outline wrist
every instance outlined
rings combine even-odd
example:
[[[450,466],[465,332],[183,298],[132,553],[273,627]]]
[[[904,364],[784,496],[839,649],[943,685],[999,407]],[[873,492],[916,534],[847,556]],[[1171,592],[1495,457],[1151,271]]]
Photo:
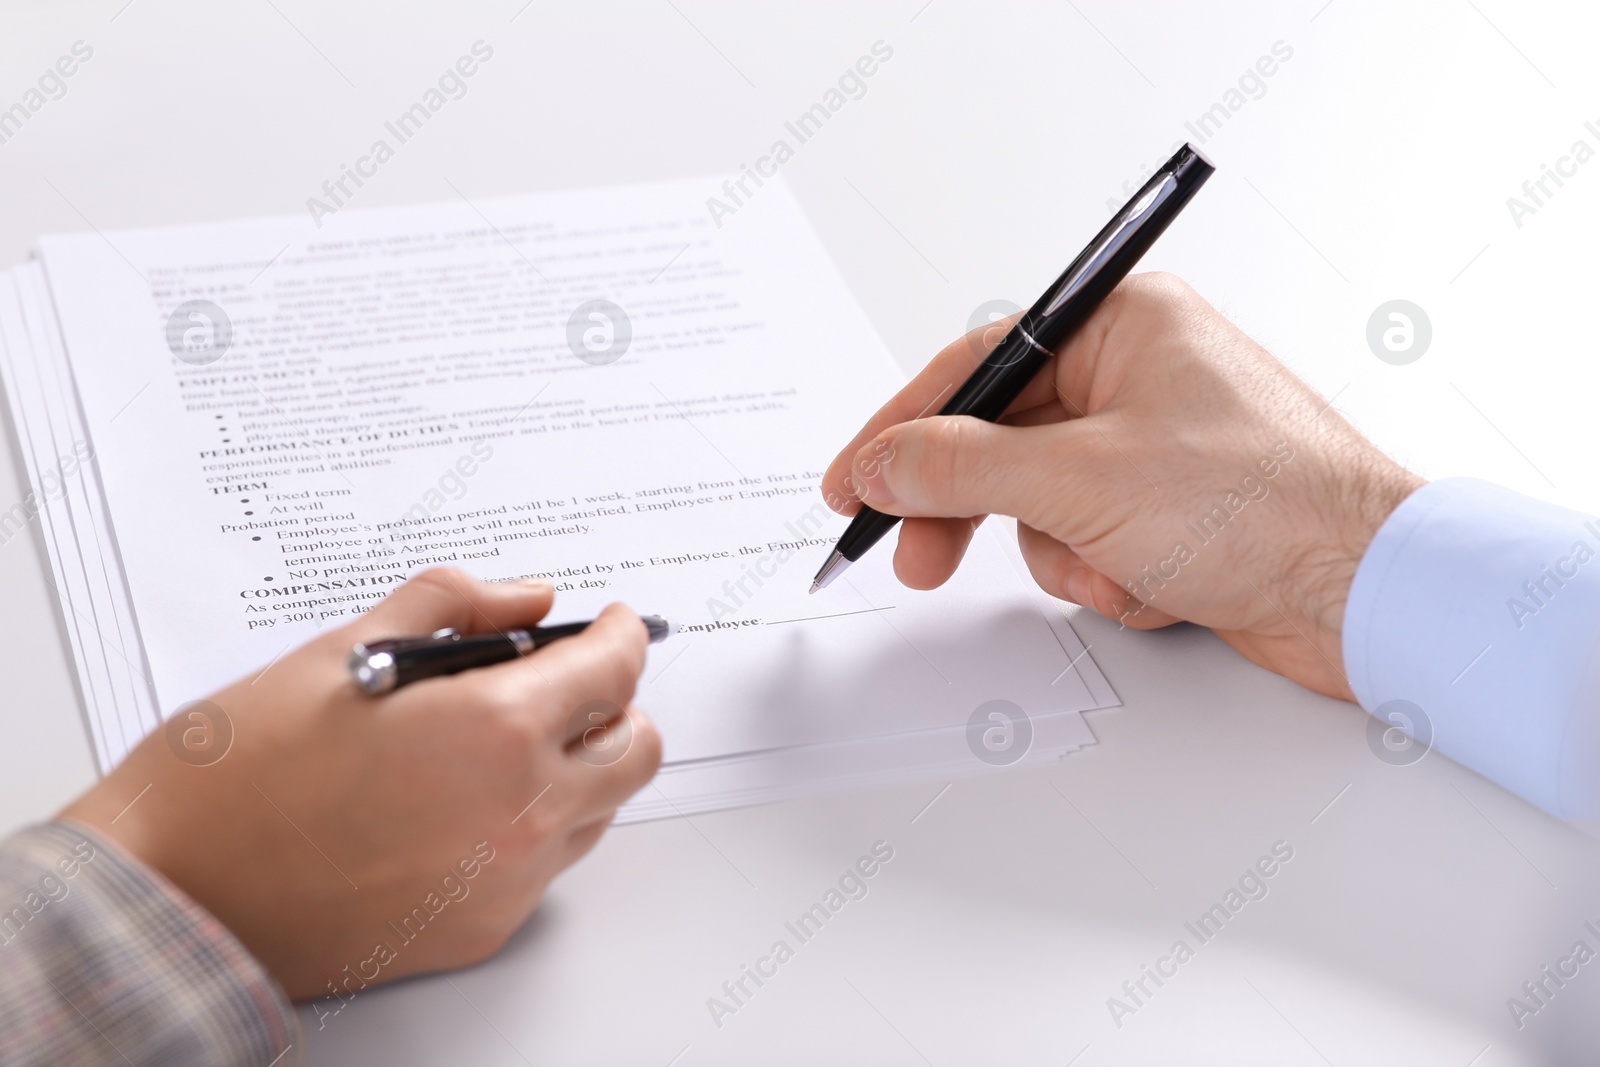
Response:
[[[117,768],[56,814],[55,820],[73,824],[112,842],[124,852],[148,866],[154,867],[147,855],[146,843],[138,828],[139,822],[132,812],[138,801],[145,798],[138,795],[139,787],[123,796],[122,781],[126,776]]]
[[[1317,517],[1321,535],[1306,538],[1297,557],[1288,561],[1293,591],[1287,599],[1295,606],[1309,638],[1330,670],[1327,685],[1313,687],[1351,701],[1355,699],[1344,672],[1343,633],[1346,608],[1359,565],[1380,529],[1399,506],[1426,481],[1374,449],[1364,449],[1365,454],[1340,462],[1326,512]]]
[[[159,818],[172,782],[152,766],[151,751],[157,735],[147,739],[131,753],[124,762],[61,811],[56,818],[82,827],[112,843],[128,856],[183,888],[163,847],[163,819]]]

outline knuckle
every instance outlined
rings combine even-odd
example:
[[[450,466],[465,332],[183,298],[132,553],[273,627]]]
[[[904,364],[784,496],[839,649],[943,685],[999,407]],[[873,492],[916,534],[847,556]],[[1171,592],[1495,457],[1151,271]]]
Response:
[[[964,417],[940,418],[928,436],[925,447],[921,448],[917,457],[916,473],[922,484],[948,486],[962,483],[974,475],[979,458],[975,443],[975,427],[972,420]]]
[[[1127,279],[1129,291],[1147,298],[1158,299],[1169,299],[1188,289],[1187,285],[1180,277],[1170,272],[1159,270],[1131,274]]]
[[[517,824],[524,846],[530,849],[536,849],[564,833],[566,820],[551,801],[551,797],[546,796],[521,815]]]
[[[1190,285],[1178,275],[1163,271],[1152,271],[1130,276],[1124,283],[1125,292],[1124,298],[1134,309],[1162,314],[1173,314],[1191,305],[1197,295]]]
[[[853,462],[853,470],[868,478],[875,477],[889,458],[892,458],[894,451],[890,434],[886,432],[866,444],[857,452]]]
[[[651,719],[636,708],[629,708],[629,714],[633,719],[634,747],[641,780],[646,781],[656,773],[662,761],[663,753],[663,741],[659,730]]]
[[[585,716],[587,705],[619,706],[615,699],[627,683],[625,671],[619,667],[615,656],[602,652],[590,657],[583,667],[567,675],[562,689],[563,699],[562,703],[568,718]]]
[[[643,656],[630,656],[625,659],[613,658],[609,692],[619,705],[625,705],[634,696],[643,666]]]
[[[605,658],[609,668],[611,681],[616,691],[625,692],[630,696],[646,664],[648,637],[642,622],[636,614],[623,605],[613,605],[605,610],[615,623],[614,638],[608,642]]]
[[[641,618],[630,611],[628,615],[629,637],[624,646],[625,655],[623,664],[630,687],[635,684],[644,671],[647,664],[648,650],[650,646],[649,634]]]

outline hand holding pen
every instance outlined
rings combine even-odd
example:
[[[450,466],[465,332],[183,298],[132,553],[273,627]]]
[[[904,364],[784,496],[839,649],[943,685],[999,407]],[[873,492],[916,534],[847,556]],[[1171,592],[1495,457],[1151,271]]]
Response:
[[[992,422],[1002,417],[1055,354],[1081,327],[1184,208],[1215,169],[1194,146],[1186,144],[1151,177],[1084,248],[1049,289],[1016,322],[980,364],[952,393],[938,410],[939,417],[966,416]],[[862,505],[813,580],[810,591],[815,594],[845,571],[900,521],[900,517]],[[939,402],[955,383],[951,380],[940,393],[928,399],[923,412]]]
[[[1040,588],[1134,629],[1153,629],[1180,620],[1207,626],[1252,661],[1324,693],[1350,699],[1342,642],[1346,598],[1363,552],[1384,520],[1421,482],[1372,445],[1320,396],[1177,277],[1146,273],[1125,279],[1038,371],[995,422],[965,416],[918,418],[970,375],[989,326],[951,344],[878,412],[832,462],[822,482],[829,503],[858,499],[879,512],[905,517],[894,556],[894,572],[910,587],[929,590],[950,579],[984,515],[1015,516],[1022,556]]]
[[[365,613],[288,652],[268,666],[173,712],[168,729],[156,731],[64,813],[154,868],[233,932],[293,999],[324,997],[324,1016],[368,984],[480,961],[505,942],[533,911],[550,879],[594,846],[618,807],[651,780],[661,761],[661,738],[632,698],[646,660],[648,631],[630,609],[612,604],[578,634],[548,643],[526,662],[503,662],[400,687],[376,700],[351,682],[346,660],[353,645],[373,646],[395,635],[453,631],[465,637],[535,631],[554,606],[555,592],[547,581],[480,582],[462,571],[442,568],[419,572]],[[389,925],[429,898],[453,893],[441,923],[410,939]],[[358,986],[343,985],[358,971],[366,976]],[[379,941],[394,951],[374,956]]]

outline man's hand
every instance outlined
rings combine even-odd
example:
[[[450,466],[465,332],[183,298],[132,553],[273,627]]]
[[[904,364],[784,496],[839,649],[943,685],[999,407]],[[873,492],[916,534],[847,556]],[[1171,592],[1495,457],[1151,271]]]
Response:
[[[421,573],[360,618],[285,656],[253,679],[242,680],[145,740],[128,759],[62,815],[101,832],[168,877],[230,928],[295,999],[351,991],[402,975],[468,964],[492,954],[533,911],[552,877],[592,848],[622,801],[650,780],[660,762],[661,742],[651,722],[629,704],[645,660],[646,632],[636,615],[615,604],[581,635],[555,643],[528,657],[450,677],[428,679],[381,697],[364,696],[350,679],[345,662],[354,643],[456,627],[465,634],[531,626],[550,610],[554,594],[547,582],[481,584],[461,571],[442,569]],[[185,730],[220,731],[231,725],[231,747],[213,763],[186,750]]]
[[[1184,620],[1210,627],[1249,659],[1322,693],[1353,700],[1344,672],[1340,631],[1348,592],[1363,552],[1387,516],[1421,483],[1360,435],[1307,386],[1176,278],[1149,273],[1126,280],[1023,393],[999,426],[966,417],[917,418],[940,407],[1004,334],[1009,322],[975,331],[944,350],[871,420],[830,466],[822,486],[831,505],[848,515],[864,502],[885,513],[905,516],[894,560],[897,576],[912,588],[934,588],[953,574],[978,523],[990,512],[1016,516],[1023,555],[1042,589],[1140,629]]]

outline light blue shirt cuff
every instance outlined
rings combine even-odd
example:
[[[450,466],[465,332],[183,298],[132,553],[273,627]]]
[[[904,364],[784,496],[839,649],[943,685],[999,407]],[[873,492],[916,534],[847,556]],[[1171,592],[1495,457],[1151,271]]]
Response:
[[[1600,818],[1600,520],[1473,479],[1449,479],[1427,484],[1407,499],[1385,522],[1360,563],[1348,599],[1342,634],[1347,676],[1363,708],[1426,743],[1451,758],[1554,814],[1574,818]]]

